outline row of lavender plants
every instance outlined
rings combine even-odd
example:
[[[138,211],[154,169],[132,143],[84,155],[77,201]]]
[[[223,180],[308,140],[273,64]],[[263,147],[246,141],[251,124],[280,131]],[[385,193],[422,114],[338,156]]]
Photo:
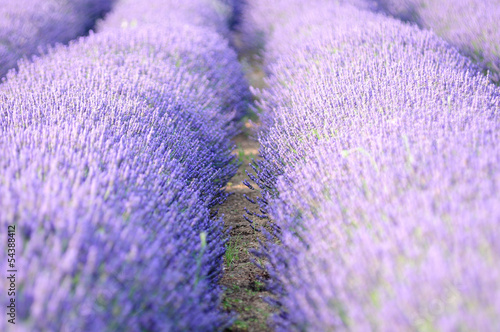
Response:
[[[264,191],[259,201],[262,213],[253,217],[269,218],[266,240],[257,252],[270,276],[268,287],[275,294],[271,300],[279,310],[272,320],[278,331],[498,331],[500,327],[500,204],[500,92],[470,61],[434,34],[385,16],[336,2],[321,0],[304,2],[299,0],[255,1],[250,2],[244,22],[247,34],[266,42],[266,50],[262,54],[268,76],[265,89],[255,91],[263,110],[261,131],[259,135],[261,160],[253,164],[255,173],[248,176]]]
[[[9,72],[0,90],[0,227],[15,226],[15,250],[17,318],[14,326],[5,319],[0,320],[0,330],[31,331],[217,331],[231,323],[233,317],[221,310],[219,280],[226,235],[223,231],[222,220],[211,215],[213,208],[225,198],[223,186],[238,168],[231,155],[232,145],[229,139],[238,129],[234,123],[245,111],[249,92],[236,56],[216,27],[224,20],[223,4],[203,0],[177,1],[149,0],[117,3],[115,11],[99,27],[99,32],[64,46],[60,45],[32,62],[20,61],[18,72]],[[7,236],[1,236],[0,246],[7,249]],[[3,278],[2,284],[7,290],[9,280]],[[199,19],[189,24],[188,17]]]
[[[489,70],[491,79],[496,83],[500,83],[500,2],[495,0],[375,0],[376,4],[382,11],[406,21],[414,22],[423,28],[430,29],[456,47],[464,54],[471,57],[484,71]]]
[[[22,58],[38,54],[48,47],[57,43],[66,43],[73,39],[84,34],[92,27],[97,19],[110,10],[114,0],[8,0],[2,0],[0,4],[0,79],[6,74],[8,70],[15,67],[18,60]]]

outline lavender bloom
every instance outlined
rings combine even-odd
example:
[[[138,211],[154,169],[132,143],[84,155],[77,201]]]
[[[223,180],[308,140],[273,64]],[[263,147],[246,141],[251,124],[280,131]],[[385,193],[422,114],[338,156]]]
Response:
[[[229,18],[228,23],[229,28],[232,29],[236,30],[240,25],[242,16],[245,9],[246,4],[247,0],[222,0],[220,1],[230,8],[230,15],[227,17]]]
[[[220,330],[231,323],[231,316],[221,311],[219,280],[226,236],[222,229],[222,219],[210,219],[210,207],[224,200],[223,186],[236,170],[230,138],[238,128],[231,121],[239,117],[248,94],[242,72],[234,52],[228,48],[227,41],[211,28],[172,22],[159,27],[148,25],[135,29],[108,28],[65,46],[59,46],[32,62],[20,61],[18,73],[10,72],[0,89],[0,224],[5,230],[9,224],[16,224],[18,281],[18,319],[15,330],[86,331],[186,331]],[[3,319],[0,329],[5,330],[11,326]],[[1,237],[0,244],[6,248],[6,237]]]
[[[500,78],[500,2],[496,0],[390,0],[377,0],[376,2],[382,11],[404,20],[415,22],[423,28],[430,29],[456,47],[464,54],[472,58],[482,69],[490,71],[491,79],[498,83]]]
[[[231,13],[231,6],[224,1],[202,0],[192,0],[188,1],[176,0],[151,1],[148,6],[143,5],[140,1],[130,0],[122,0],[113,12],[107,17],[105,21],[99,23],[98,30],[107,29],[111,27],[132,28],[141,28],[147,25],[153,25],[157,27],[168,27],[174,22],[182,23],[192,25],[201,26],[212,29],[227,37],[229,32],[228,25]]]
[[[221,1],[205,0],[177,1],[179,0],[152,1],[146,6],[140,2],[128,0],[123,2],[113,12],[108,15],[107,19],[99,24],[98,31],[107,31],[116,29],[124,31],[139,30],[146,28],[162,29],[169,32],[173,26],[189,22],[189,26],[197,26],[217,32],[223,36],[228,38],[229,31],[227,26],[231,9]],[[242,76],[240,67],[235,61],[233,57],[227,57],[227,42],[212,38],[210,47],[211,52],[203,53],[202,50],[195,52],[189,50],[176,55],[179,59],[178,65],[189,66],[191,71],[199,72],[201,68],[211,68],[206,74],[207,83],[218,96],[222,103],[213,109],[220,108],[216,113],[234,111],[236,121],[244,116],[251,98],[247,84],[242,84]],[[203,103],[206,99],[204,92],[200,91],[197,96],[190,96]],[[204,34],[199,33],[195,38],[197,43],[206,43]],[[231,94],[227,93],[225,86],[232,86],[235,91]],[[198,85],[198,82],[194,81],[188,84]],[[183,39],[182,34],[174,38]],[[195,86],[190,90],[196,90]]]
[[[273,318],[278,331],[387,330],[432,330],[445,331],[468,330],[497,331],[500,327],[500,245],[500,192],[500,91],[483,76],[471,62],[433,34],[377,14],[322,0],[307,3],[284,1],[269,2],[256,0],[251,5],[246,24],[266,38],[266,49],[263,55],[268,75],[267,88],[256,93],[264,110],[262,131],[259,137],[263,161],[259,163],[255,181],[265,192],[259,203],[271,219],[271,233],[257,255],[268,259],[267,269],[271,277],[269,284],[281,313]],[[268,25],[278,13],[278,25]]]
[[[62,0],[26,0],[22,1],[12,0],[1,0],[0,5],[0,78],[4,76],[8,70],[15,67],[18,60],[23,57],[29,57],[57,43],[66,43],[73,39],[86,33],[94,24],[95,20],[110,10],[113,0],[78,0],[74,1]]]

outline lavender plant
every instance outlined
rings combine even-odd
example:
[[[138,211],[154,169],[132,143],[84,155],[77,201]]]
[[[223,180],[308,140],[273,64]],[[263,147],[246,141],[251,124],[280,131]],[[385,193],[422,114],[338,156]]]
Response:
[[[8,70],[15,67],[18,60],[23,57],[30,57],[57,43],[66,43],[75,38],[84,34],[93,26],[95,21],[111,9],[113,0],[80,0],[76,1],[58,0],[28,0],[22,1],[0,0],[0,78],[4,76]]]
[[[500,93],[468,59],[433,34],[383,16],[336,3],[318,0],[304,5],[300,1],[252,2],[245,27],[266,37],[266,49],[263,55],[268,73],[267,88],[256,93],[263,109],[263,127],[259,137],[263,159],[254,166],[256,174],[250,176],[265,193],[258,201],[265,216],[270,218],[268,238],[256,255],[267,258],[266,268],[271,276],[268,286],[275,294],[274,302],[281,312],[273,318],[278,331],[385,330],[455,331],[460,330],[497,331],[500,327],[500,265],[499,197],[500,169]],[[277,12],[279,24],[269,26]]]
[[[179,1],[175,0],[161,1],[152,1],[146,6],[139,1],[123,1],[107,18],[98,25],[98,31],[120,30],[125,31],[132,31],[146,29],[160,29],[164,31],[170,31],[177,22],[189,22],[189,26],[198,26],[204,29],[213,31],[227,38],[229,33],[228,26],[229,16],[231,12],[229,6],[220,1],[206,0]],[[212,43],[204,49],[195,52],[191,49],[181,49],[172,56],[177,58],[176,66],[189,67],[189,71],[193,73],[204,72],[206,82],[217,95],[217,100],[221,101],[219,105],[215,105],[216,114],[227,112],[234,112],[234,120],[238,120],[245,114],[249,100],[251,99],[247,84],[243,83],[241,71],[233,57],[227,57],[227,42],[212,38],[205,41],[206,36],[201,33],[193,36],[193,43]],[[198,91],[197,95],[190,96],[203,104],[207,101],[203,90],[198,87],[199,81],[184,82],[192,87],[186,91]],[[169,37],[179,39],[178,44],[182,45],[183,34]],[[226,86],[232,86],[235,90],[233,94],[228,94]],[[203,117],[209,117],[206,113]]]
[[[448,0],[444,1],[428,0],[376,0],[378,5],[382,11],[404,20],[415,22],[421,27],[433,30],[437,34],[455,46],[464,54],[472,58],[484,71],[489,70],[491,79],[498,83],[500,78],[500,2],[496,0],[466,0],[454,1]]]
[[[228,48],[227,41],[210,26],[187,26],[179,14],[179,20],[162,26],[148,25],[135,29],[107,27],[89,37],[50,50],[46,55],[31,62],[21,60],[18,72],[9,72],[0,92],[0,226],[16,225],[18,284],[18,319],[15,330],[94,331],[187,331],[221,330],[231,322],[231,315],[222,312],[219,303],[220,290],[217,284],[220,274],[225,241],[221,219],[212,218],[210,209],[225,199],[223,187],[236,170],[230,138],[238,128],[233,123],[242,113],[249,93],[234,51]],[[141,2],[144,6],[154,5],[155,1]],[[10,328],[3,319],[0,329]],[[6,247],[6,238],[1,237],[0,245]]]
[[[98,29],[106,29],[111,27],[128,28],[140,28],[146,25],[164,26],[168,27],[173,22],[183,22],[215,30],[226,37],[228,37],[229,31],[229,23],[232,13],[231,5],[223,0],[193,0],[187,1],[175,0],[155,1],[150,3],[150,6],[145,6],[138,1],[130,0],[123,0],[113,13],[103,21],[98,24]]]

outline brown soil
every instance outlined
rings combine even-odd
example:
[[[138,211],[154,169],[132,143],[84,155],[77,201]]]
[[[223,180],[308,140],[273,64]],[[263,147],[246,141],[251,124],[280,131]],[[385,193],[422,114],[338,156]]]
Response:
[[[251,262],[255,258],[248,250],[259,247],[258,238],[263,236],[258,232],[254,231],[247,220],[243,218],[245,207],[250,211],[259,213],[257,206],[247,201],[243,195],[245,194],[254,200],[260,194],[258,190],[251,190],[241,183],[247,177],[245,170],[251,171],[249,164],[253,158],[257,158],[258,150],[258,142],[249,138],[249,134],[252,129],[250,123],[247,123],[245,132],[234,139],[237,148],[234,152],[242,163],[237,173],[227,185],[226,190],[233,193],[221,207],[219,211],[224,215],[225,227],[230,229],[230,240],[227,246],[225,258],[224,273],[221,284],[225,289],[223,300],[223,306],[225,310],[238,313],[238,319],[227,331],[272,331],[267,323],[272,311],[271,306],[263,301],[271,294],[264,290],[263,283],[258,281],[266,278],[266,273]],[[254,222],[255,226],[258,230],[263,223],[259,218],[249,216]]]
[[[272,295],[265,290],[262,281],[269,277],[251,261],[257,258],[248,251],[259,248],[259,239],[263,240],[262,234],[252,229],[248,221],[243,218],[246,208],[252,212],[261,213],[256,205],[249,202],[243,195],[245,194],[253,200],[260,195],[259,188],[254,185],[255,190],[251,190],[241,182],[248,178],[245,171],[254,172],[249,165],[253,159],[258,159],[259,143],[250,137],[256,133],[255,125],[251,120],[258,122],[258,115],[249,110],[248,116],[250,120],[246,121],[243,132],[233,140],[237,147],[234,152],[241,163],[237,173],[227,184],[226,191],[233,193],[220,208],[219,213],[223,215],[226,229],[230,229],[230,239],[226,247],[223,276],[220,282],[221,286],[225,289],[222,302],[223,308],[229,312],[235,312],[238,316],[236,322],[225,331],[274,331],[268,324],[269,318],[274,312],[273,308],[263,299]],[[265,84],[261,60],[257,54],[257,50],[244,50],[239,34],[235,32],[233,36],[233,43],[239,52],[239,59],[250,85],[256,88],[263,88]],[[259,230],[265,223],[257,217],[246,215],[254,221],[253,226]]]

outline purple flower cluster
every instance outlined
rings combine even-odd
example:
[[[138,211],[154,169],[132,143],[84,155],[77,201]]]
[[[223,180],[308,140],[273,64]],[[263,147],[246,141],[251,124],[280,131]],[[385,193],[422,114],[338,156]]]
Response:
[[[17,230],[18,306],[17,331],[209,331],[222,329],[231,322],[232,316],[221,311],[219,280],[226,238],[221,219],[211,217],[211,209],[225,198],[223,187],[236,170],[230,138],[238,128],[232,123],[244,113],[249,91],[235,53],[228,46],[228,42],[215,30],[216,22],[206,26],[185,24],[186,16],[172,14],[169,24],[156,25],[156,13],[138,18],[138,27],[103,25],[100,32],[64,46],[59,46],[32,62],[20,61],[18,73],[10,72],[0,91],[0,227],[15,224]],[[128,14],[132,19],[139,8],[123,2],[110,17]],[[141,1],[144,8],[160,8],[159,1]],[[6,249],[6,237],[0,237],[0,245]],[[5,318],[0,324],[0,330],[7,330]]]
[[[483,70],[489,70],[493,81],[500,82],[500,2],[496,0],[377,0],[380,9],[389,14],[404,20],[415,22],[421,27],[430,29],[456,47],[464,54],[471,57]]]
[[[500,90],[481,75],[470,61],[433,34],[384,16],[326,0],[303,2],[254,0],[249,8],[244,27],[267,42],[263,56],[268,75],[266,89],[256,92],[263,109],[263,129],[259,136],[263,160],[254,165],[256,174],[249,176],[265,192],[258,202],[263,212],[270,218],[268,238],[256,255],[267,259],[266,267],[271,277],[268,285],[275,295],[274,301],[280,310],[273,319],[278,331],[378,330],[383,331],[498,331],[500,327],[500,164]]]
[[[97,31],[133,31],[147,29],[154,29],[169,32],[174,26],[183,25],[187,23],[191,26],[197,26],[204,30],[209,30],[219,34],[227,39],[229,35],[228,23],[231,15],[231,6],[219,0],[193,0],[187,1],[173,0],[149,1],[147,6],[141,2],[129,0],[123,0],[106,19],[98,24]],[[212,41],[210,46],[205,49],[195,52],[191,50],[184,50],[179,54],[174,55],[180,59],[177,65],[188,67],[190,72],[197,73],[204,70],[206,83],[221,101],[220,105],[214,105],[215,113],[234,112],[234,117],[230,120],[239,120],[244,116],[251,98],[248,88],[248,84],[243,83],[241,69],[238,63],[234,61],[233,51],[229,51],[226,42],[218,39]],[[190,96],[201,103],[205,103],[207,98],[199,86],[199,82],[193,81],[185,84],[190,84],[191,89],[199,90],[196,96]],[[206,43],[204,32],[195,37],[194,43]],[[227,86],[232,86],[233,93],[227,94]],[[183,36],[179,34],[176,38],[182,43]],[[232,56],[227,56],[228,51]]]
[[[177,0],[152,1],[148,6],[143,5],[140,1],[128,0],[122,0],[113,12],[102,22],[98,23],[98,30],[107,29],[111,27],[116,27],[125,29],[130,28],[141,28],[148,25],[153,25],[156,27],[168,28],[173,22],[185,22],[191,25],[202,26],[216,31],[227,37],[229,31],[228,22],[230,19],[232,11],[231,5],[224,0],[191,0],[187,1]]]
[[[73,39],[86,33],[94,25],[94,21],[109,11],[114,0],[20,0],[2,0],[0,7],[0,78],[4,76],[8,70],[16,66],[17,61],[24,56],[29,57],[57,43],[66,43]]]

